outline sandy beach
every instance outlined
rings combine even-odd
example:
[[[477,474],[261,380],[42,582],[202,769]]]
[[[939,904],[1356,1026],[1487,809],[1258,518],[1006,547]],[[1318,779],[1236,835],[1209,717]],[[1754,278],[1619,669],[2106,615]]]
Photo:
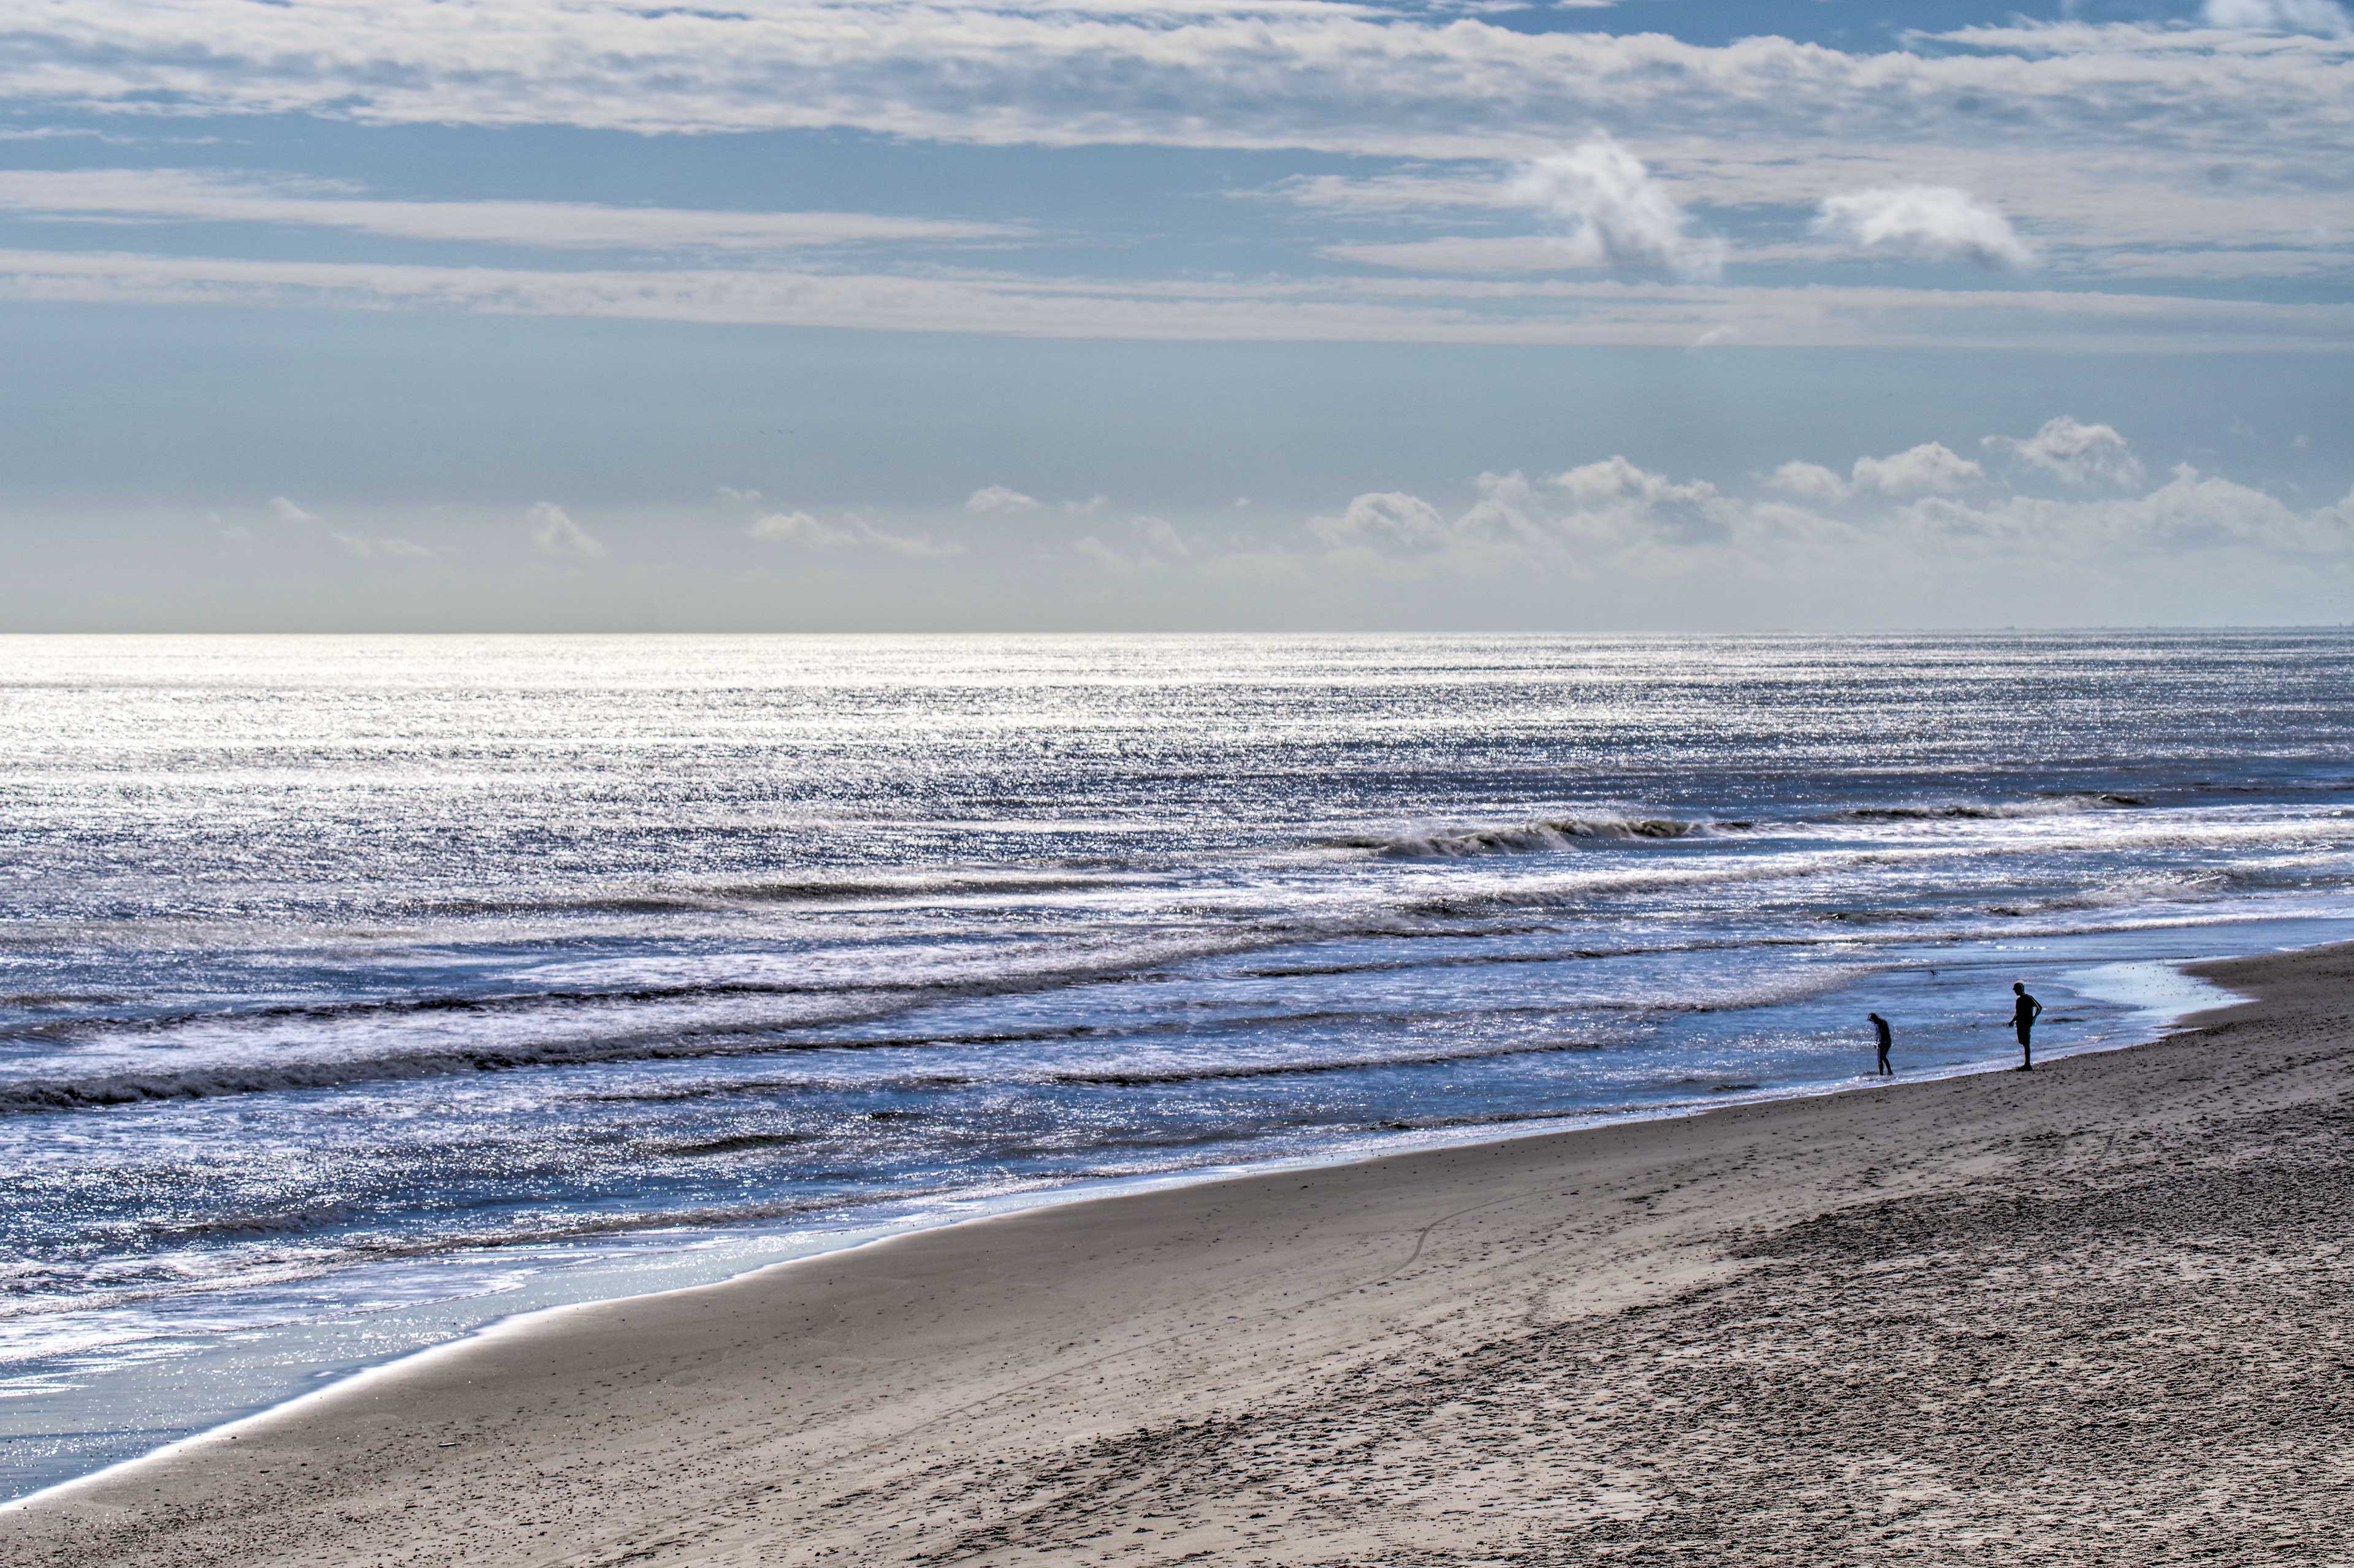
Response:
[[[2354,948],[2214,965],[2211,977],[2254,999],[2147,1045],[2009,1073],[1926,1082],[1086,1202],[922,1234],[691,1291],[562,1309],[355,1380],[236,1427],[0,1512],[0,1564],[25,1565],[954,1563],[1300,1564],[2344,1563],[2354,1509],[2354,1313],[2345,1216],[2354,1210]]]

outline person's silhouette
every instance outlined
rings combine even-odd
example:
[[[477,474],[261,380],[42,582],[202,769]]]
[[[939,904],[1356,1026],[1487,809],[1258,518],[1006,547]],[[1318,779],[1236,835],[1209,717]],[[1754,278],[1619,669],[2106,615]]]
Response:
[[[2011,1016],[2018,1042],[2022,1053],[2021,1071],[2032,1071],[2031,1033],[2033,1024],[2043,1010],[2041,1002],[2027,991],[2022,982],[2014,982],[2013,989],[2015,999]]]
[[[1876,1035],[1877,1057],[1876,1075],[1894,1075],[1889,1054],[1892,1043],[1892,1029],[1888,1021],[1875,1012],[1868,1014],[1869,1021],[1874,1025]]]

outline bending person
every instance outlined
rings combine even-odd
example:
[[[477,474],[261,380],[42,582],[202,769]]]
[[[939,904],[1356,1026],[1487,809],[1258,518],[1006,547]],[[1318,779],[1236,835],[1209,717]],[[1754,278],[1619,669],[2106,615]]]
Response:
[[[1868,1019],[1874,1026],[1876,1033],[1877,1058],[1876,1075],[1894,1075],[1889,1054],[1892,1044],[1892,1028],[1888,1021],[1875,1012],[1868,1014]]]

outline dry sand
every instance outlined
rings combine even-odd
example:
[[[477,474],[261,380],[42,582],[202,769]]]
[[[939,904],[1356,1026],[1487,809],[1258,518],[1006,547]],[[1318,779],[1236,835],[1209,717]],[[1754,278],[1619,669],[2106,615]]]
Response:
[[[2153,1044],[2015,1073],[1932,1082],[1102,1200],[939,1230],[695,1290],[561,1310],[361,1378],[232,1430],[0,1512],[0,1564],[16,1565],[659,1564],[1944,1564],[2354,1563],[2354,948],[2214,966],[2211,974],[2259,1000]]]

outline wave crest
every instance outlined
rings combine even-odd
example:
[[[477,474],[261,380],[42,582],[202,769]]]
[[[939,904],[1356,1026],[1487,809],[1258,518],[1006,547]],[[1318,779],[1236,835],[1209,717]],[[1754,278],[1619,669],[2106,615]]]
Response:
[[[2086,792],[2013,801],[1915,804],[1855,808],[1836,813],[1832,820],[1860,822],[2009,820],[2068,815],[2094,810],[2139,809],[2147,804],[2142,798],[2114,792]]]
[[[1384,838],[1343,841],[1345,847],[1371,848],[1385,857],[1405,859],[1464,858],[1486,855],[1546,853],[1569,848],[1581,842],[1644,841],[1663,842],[1741,831],[1750,824],[1656,817],[1595,817],[1541,820],[1501,827],[1469,829],[1458,832],[1411,833]]]

